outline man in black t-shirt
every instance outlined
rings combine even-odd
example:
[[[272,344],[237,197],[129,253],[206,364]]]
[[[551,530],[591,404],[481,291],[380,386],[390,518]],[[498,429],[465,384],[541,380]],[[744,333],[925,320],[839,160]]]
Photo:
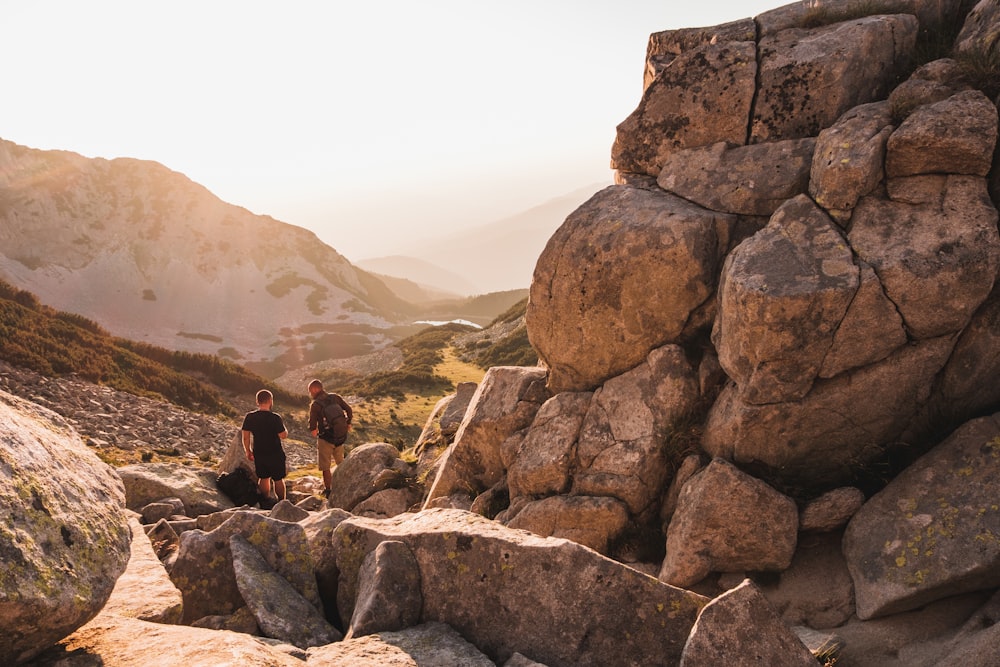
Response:
[[[275,492],[279,501],[285,499],[286,491],[284,480],[286,473],[286,459],[281,442],[288,434],[280,415],[271,411],[273,404],[273,395],[268,390],[260,390],[255,397],[259,409],[246,414],[242,426],[242,441],[248,459],[254,462],[256,473],[258,477],[258,489],[263,498],[270,498],[271,480],[274,480]]]

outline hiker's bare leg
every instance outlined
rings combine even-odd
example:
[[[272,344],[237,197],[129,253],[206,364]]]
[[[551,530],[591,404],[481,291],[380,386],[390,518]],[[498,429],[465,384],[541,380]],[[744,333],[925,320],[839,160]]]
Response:
[[[332,484],[332,474],[331,470],[324,470],[322,472],[324,484],[324,489],[330,489]]]
[[[343,462],[344,456],[344,447],[345,446],[341,445],[333,448],[333,456],[334,464],[338,465]]]
[[[275,481],[275,490],[278,500],[284,500],[286,497],[286,487],[285,483],[283,479]]]
[[[260,478],[258,481],[258,488],[261,495],[265,497],[269,497],[270,493],[270,478]]]

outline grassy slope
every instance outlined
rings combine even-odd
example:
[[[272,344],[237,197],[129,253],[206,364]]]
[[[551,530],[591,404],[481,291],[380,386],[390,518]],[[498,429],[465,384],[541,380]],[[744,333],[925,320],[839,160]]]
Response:
[[[30,369],[47,376],[75,374],[86,380],[137,395],[164,400],[199,412],[236,416],[239,412],[227,398],[226,394],[248,394],[262,387],[269,387],[279,400],[291,404],[301,405],[305,400],[274,387],[266,380],[233,363],[213,356],[177,352],[113,337],[94,322],[74,314],[59,312],[41,304],[33,294],[0,281],[0,358],[14,365]]]

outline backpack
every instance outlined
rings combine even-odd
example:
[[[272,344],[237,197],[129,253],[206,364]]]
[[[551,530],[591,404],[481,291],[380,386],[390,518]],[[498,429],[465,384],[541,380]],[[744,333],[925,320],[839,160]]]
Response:
[[[223,473],[216,478],[216,486],[238,506],[247,505],[252,505],[258,502],[258,491],[257,486],[252,480],[246,469],[241,466],[229,473]]]
[[[320,434],[323,439],[338,444],[342,444],[346,438],[347,432],[347,422],[346,415],[344,411],[332,395],[329,394],[321,401],[322,413],[325,424],[320,430]]]

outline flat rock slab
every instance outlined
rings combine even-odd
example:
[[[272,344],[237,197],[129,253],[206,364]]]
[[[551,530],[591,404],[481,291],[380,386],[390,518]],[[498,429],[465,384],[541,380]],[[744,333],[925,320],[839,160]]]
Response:
[[[385,632],[352,639],[307,651],[306,665],[318,667],[495,667],[494,663],[453,629],[442,623],[428,623],[397,632]]]
[[[620,664],[657,665],[676,663],[698,611],[707,600],[701,596],[664,584],[575,543],[512,530],[480,516],[458,510],[435,509],[385,520],[354,518],[342,522],[335,531],[341,585],[339,599],[342,617],[352,613],[359,586],[358,573],[365,556],[386,539],[406,542],[419,564],[423,599],[421,620],[446,622],[500,664],[517,651],[552,667]]]
[[[865,619],[906,611],[947,596],[1000,586],[1000,503],[996,491],[1000,486],[1000,414],[969,421],[938,446],[909,467],[866,503],[852,519],[845,534],[844,551],[855,586],[858,618]]]
[[[61,642],[58,648],[48,651],[35,667],[159,667],[217,667],[235,665],[242,667],[302,667],[302,662],[256,638],[242,633],[154,623],[103,614]]]
[[[112,614],[154,622],[175,624],[180,622],[182,615],[182,595],[172,582],[138,521],[133,518],[128,522],[132,532],[131,555],[125,571],[117,581],[110,597],[102,610],[102,614]]]
[[[219,473],[213,470],[170,463],[149,463],[125,466],[116,469],[125,486],[127,507],[137,511],[147,504],[166,498],[180,498],[190,517],[216,512],[234,507],[232,501],[216,488],[215,480]]]

